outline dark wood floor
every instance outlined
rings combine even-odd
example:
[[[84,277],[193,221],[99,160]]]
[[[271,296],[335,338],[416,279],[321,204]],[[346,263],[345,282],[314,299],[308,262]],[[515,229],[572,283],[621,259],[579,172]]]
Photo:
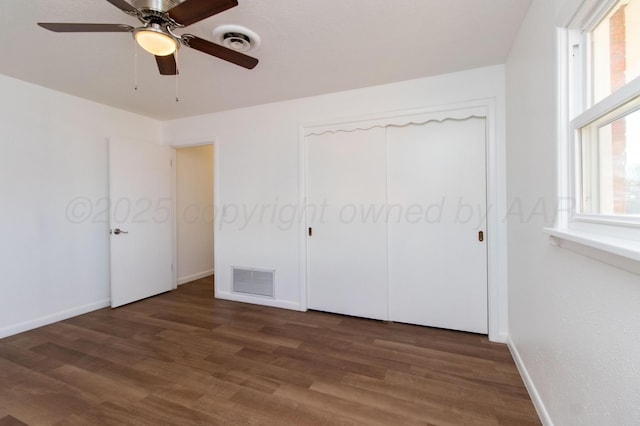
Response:
[[[392,324],[316,312],[302,313],[212,299],[213,277],[181,286],[178,290],[113,310],[105,309],[0,340],[0,425],[124,425],[259,424],[314,425],[331,424],[404,425],[415,424],[452,425],[519,425],[540,424],[508,351],[505,345],[490,343],[484,336],[399,324]]]

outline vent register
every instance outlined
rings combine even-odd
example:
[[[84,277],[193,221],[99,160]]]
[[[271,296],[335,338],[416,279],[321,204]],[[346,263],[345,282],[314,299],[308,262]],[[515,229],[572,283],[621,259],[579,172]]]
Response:
[[[239,293],[265,297],[274,298],[274,282],[275,270],[269,270],[252,268],[238,267],[232,267],[232,289],[234,293]]]

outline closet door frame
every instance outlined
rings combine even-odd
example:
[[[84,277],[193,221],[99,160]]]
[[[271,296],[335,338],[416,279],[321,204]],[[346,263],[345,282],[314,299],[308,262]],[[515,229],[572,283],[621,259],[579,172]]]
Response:
[[[497,117],[495,97],[466,102],[401,111],[342,118],[317,122],[300,123],[298,141],[299,149],[299,204],[303,213],[299,224],[300,270],[300,310],[308,310],[307,295],[308,284],[307,267],[307,219],[304,214],[307,200],[307,167],[306,136],[340,130],[346,131],[393,125],[420,124],[432,121],[440,121],[448,119],[462,119],[474,116],[484,118],[486,122],[487,218],[487,278],[488,318],[489,340],[496,342],[507,343],[507,284],[506,223],[502,220],[506,215],[506,182],[504,178],[506,171],[506,151],[504,137],[504,113]]]

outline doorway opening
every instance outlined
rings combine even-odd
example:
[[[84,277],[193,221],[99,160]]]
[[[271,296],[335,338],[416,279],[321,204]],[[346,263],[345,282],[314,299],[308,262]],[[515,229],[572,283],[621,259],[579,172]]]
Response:
[[[176,182],[175,186],[176,214],[176,257],[177,261],[176,278],[178,285],[198,280],[211,278],[213,295],[214,253],[214,150],[213,143],[194,146],[176,148]]]

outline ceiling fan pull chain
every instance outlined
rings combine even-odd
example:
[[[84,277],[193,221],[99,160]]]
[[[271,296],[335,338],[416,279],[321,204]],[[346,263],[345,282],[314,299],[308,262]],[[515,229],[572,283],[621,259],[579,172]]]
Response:
[[[177,104],[179,102],[178,89],[178,79],[179,71],[178,73],[179,67],[179,61],[178,50],[176,50],[174,54],[176,63],[175,82],[175,99]]]
[[[134,38],[133,42],[134,58],[134,91],[138,91],[138,54],[137,43]]]

